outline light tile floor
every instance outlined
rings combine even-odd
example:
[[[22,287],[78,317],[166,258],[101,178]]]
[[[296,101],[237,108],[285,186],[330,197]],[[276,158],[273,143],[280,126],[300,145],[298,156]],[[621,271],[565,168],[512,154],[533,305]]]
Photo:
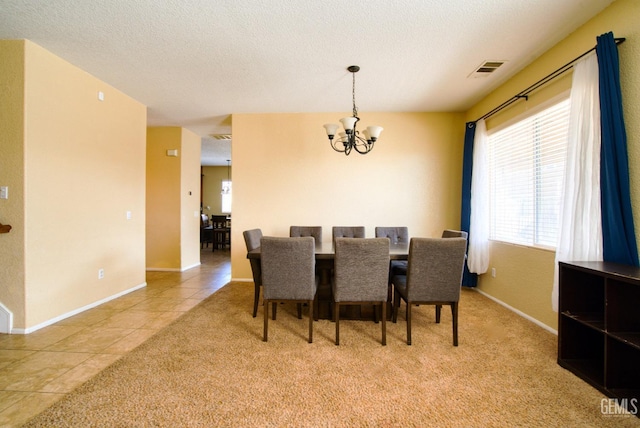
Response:
[[[201,265],[184,272],[147,272],[147,286],[143,288],[27,335],[0,334],[0,427],[20,426],[150,337],[230,281],[230,250],[217,250],[213,253],[210,248],[201,250]]]

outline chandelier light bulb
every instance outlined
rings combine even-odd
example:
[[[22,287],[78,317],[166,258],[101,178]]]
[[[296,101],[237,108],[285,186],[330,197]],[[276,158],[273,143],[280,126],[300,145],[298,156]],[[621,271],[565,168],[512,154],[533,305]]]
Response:
[[[383,129],[383,127],[377,126],[368,126],[367,128],[367,132],[368,132],[370,136],[372,141],[376,141],[379,137],[379,136]]]
[[[347,117],[340,119],[341,124],[342,123],[343,127],[347,133],[349,133],[354,129],[355,123],[359,120],[355,117]]]
[[[329,138],[330,139],[334,139],[332,138],[336,135],[337,129],[338,131],[339,126],[335,124],[327,124],[323,125],[326,131]]]

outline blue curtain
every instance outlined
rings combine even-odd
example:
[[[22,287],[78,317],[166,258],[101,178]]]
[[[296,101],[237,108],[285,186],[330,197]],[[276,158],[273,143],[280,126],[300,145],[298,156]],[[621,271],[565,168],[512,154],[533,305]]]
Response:
[[[473,149],[476,126],[476,122],[468,122],[466,125],[463,158],[462,193],[460,226],[462,230],[468,233],[470,228],[471,208],[471,189],[473,161]],[[477,287],[477,274],[470,273],[465,262],[463,276],[462,285],[469,287]]]
[[[618,51],[613,34],[609,32],[598,37],[596,49],[599,69],[600,106],[601,114],[601,192],[603,243],[603,260],[635,266],[639,265],[630,197],[627,145],[621,98]]]

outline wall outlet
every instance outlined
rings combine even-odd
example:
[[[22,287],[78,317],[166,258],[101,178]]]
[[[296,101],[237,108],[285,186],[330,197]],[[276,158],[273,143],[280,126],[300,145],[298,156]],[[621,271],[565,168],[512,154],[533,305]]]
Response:
[[[98,279],[103,279],[104,277],[104,269],[99,269],[98,274]]]
[[[495,268],[491,268],[491,275],[494,279],[496,276],[496,270]]]
[[[127,220],[131,220],[132,216],[132,212],[130,211],[126,211],[126,218]]]

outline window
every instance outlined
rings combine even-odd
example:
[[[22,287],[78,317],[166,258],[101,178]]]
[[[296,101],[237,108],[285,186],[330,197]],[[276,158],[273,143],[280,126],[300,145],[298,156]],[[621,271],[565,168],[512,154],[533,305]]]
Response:
[[[559,214],[566,155],[569,114],[569,98],[518,122],[489,135],[489,163],[491,212],[490,239],[525,245],[555,247],[557,242]]]
[[[222,189],[221,196],[222,194],[221,205],[221,213],[231,213],[232,195],[232,182],[229,180],[223,180],[222,183]]]

